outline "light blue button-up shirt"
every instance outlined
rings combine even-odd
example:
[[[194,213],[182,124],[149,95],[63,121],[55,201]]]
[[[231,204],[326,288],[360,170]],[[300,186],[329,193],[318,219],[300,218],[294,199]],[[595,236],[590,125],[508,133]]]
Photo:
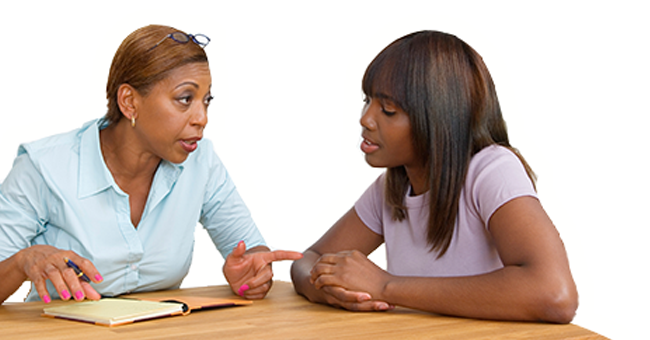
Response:
[[[227,256],[240,240],[244,240],[249,248],[265,244],[263,239],[222,163],[215,153],[209,140],[202,140],[198,148],[181,165],[162,161],[157,169],[139,225],[136,230],[131,222],[129,198],[115,182],[105,163],[100,149],[99,132],[103,120],[94,120],[77,130],[21,145],[11,171],[0,187],[0,262],[26,247],[41,244],[72,250],[93,262],[105,280],[101,284],[92,284],[100,294],[110,296],[131,292],[178,288],[188,272],[192,258],[195,225],[200,222],[207,231],[222,255]],[[48,280],[48,289],[53,299],[59,295]],[[33,288],[27,301],[39,300],[37,292]]]

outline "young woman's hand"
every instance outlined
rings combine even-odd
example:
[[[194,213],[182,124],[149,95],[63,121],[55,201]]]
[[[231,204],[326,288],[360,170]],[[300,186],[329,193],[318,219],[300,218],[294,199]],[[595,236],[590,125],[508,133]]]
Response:
[[[244,241],[241,241],[227,257],[223,269],[224,275],[229,283],[233,292],[247,299],[263,299],[271,287],[273,274],[271,266],[271,262],[286,260],[297,260],[302,258],[302,253],[291,251],[270,251],[265,247],[257,247],[247,250]]]
[[[323,293],[321,297],[325,300],[323,303],[338,307],[352,311],[383,311],[393,309],[394,306],[384,301],[378,300],[374,300],[370,294],[366,292],[353,291],[337,286],[322,286],[319,290]]]
[[[312,268],[310,282],[315,288],[323,291],[328,304],[339,306],[346,309],[363,311],[372,310],[385,310],[394,308],[388,303],[382,301],[382,293],[391,276],[372,262],[361,252],[355,250],[351,251],[343,251],[333,254],[325,254],[321,256]]]
[[[26,277],[31,280],[42,301],[49,303],[51,298],[46,287],[46,281],[50,280],[60,296],[63,300],[68,300],[71,298],[80,301],[86,298],[93,300],[97,300],[101,298],[100,294],[88,283],[79,278],[73,269],[68,267],[64,259],[67,258],[74,262],[86,275],[93,283],[100,283],[103,279],[100,274],[91,261],[79,256],[75,252],[67,250],[63,250],[47,245],[35,245],[20,251],[20,263]]]

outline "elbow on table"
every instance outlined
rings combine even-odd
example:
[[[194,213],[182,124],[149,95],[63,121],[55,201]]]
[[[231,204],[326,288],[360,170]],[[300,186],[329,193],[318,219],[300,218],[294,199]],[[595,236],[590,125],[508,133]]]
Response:
[[[564,287],[562,289],[547,293],[540,305],[542,306],[541,314],[541,320],[548,322],[562,324],[567,324],[571,322],[575,316],[578,305],[578,295],[575,286],[570,287]]]

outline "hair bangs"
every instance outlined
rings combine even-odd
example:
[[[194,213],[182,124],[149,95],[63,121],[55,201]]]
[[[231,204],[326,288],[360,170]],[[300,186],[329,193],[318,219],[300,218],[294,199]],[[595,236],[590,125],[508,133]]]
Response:
[[[408,102],[407,93],[408,95],[409,63],[406,59],[407,54],[403,52],[404,46],[399,40],[384,49],[369,65],[363,77],[362,84],[362,90],[365,96],[372,98],[387,99],[391,101],[407,113],[409,111],[406,106]]]

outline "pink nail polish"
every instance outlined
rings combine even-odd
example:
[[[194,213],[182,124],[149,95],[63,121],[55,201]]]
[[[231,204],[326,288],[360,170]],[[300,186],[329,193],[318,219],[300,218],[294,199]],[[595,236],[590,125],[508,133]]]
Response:
[[[238,291],[238,295],[243,296],[244,292],[248,290],[249,288],[250,287],[246,284],[245,284],[241,286]]]
[[[71,297],[70,293],[66,290],[63,290],[61,293],[61,295],[62,299],[67,300]]]
[[[99,282],[103,281],[103,277],[99,274],[98,274],[96,275],[95,276],[95,280]]]
[[[45,302],[47,304],[49,304],[51,301],[51,297],[50,299],[49,295],[44,295],[42,299],[44,303]]]
[[[84,295],[82,291],[77,291],[75,294],[75,299],[78,300],[82,300],[84,297]]]

